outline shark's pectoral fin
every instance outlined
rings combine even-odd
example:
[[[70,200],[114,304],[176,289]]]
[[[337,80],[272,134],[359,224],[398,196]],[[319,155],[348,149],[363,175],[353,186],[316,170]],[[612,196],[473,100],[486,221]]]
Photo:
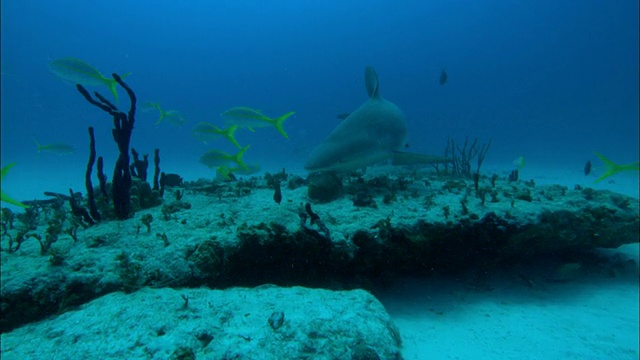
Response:
[[[428,164],[442,164],[452,162],[449,158],[424,154],[415,153],[407,152],[394,151],[392,157],[392,165],[405,165]]]

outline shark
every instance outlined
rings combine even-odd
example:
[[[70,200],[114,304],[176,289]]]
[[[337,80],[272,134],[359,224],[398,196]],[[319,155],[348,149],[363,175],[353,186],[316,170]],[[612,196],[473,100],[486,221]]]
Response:
[[[311,173],[322,171],[348,172],[386,161],[390,161],[395,165],[438,163],[450,161],[445,158],[423,154],[407,153],[402,151],[407,145],[407,124],[403,112],[393,103],[385,99],[381,96],[377,72],[370,66],[366,66],[365,71],[365,85],[369,98],[357,109],[348,115],[311,153],[307,159],[304,168]]]

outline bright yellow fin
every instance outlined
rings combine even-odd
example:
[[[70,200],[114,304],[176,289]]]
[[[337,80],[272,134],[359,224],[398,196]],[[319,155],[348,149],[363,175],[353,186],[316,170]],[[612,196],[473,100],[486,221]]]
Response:
[[[223,137],[235,145],[238,149],[242,149],[242,147],[237,141],[235,137],[235,133],[239,127],[237,125],[233,125],[227,128],[222,129],[209,123],[203,122],[197,124],[193,131],[194,136],[198,137],[200,135],[212,134],[217,136],[221,136]]]
[[[524,156],[521,155],[516,159],[513,162],[513,163],[520,171],[524,168],[525,162]]]
[[[617,164],[606,158],[602,155],[596,152],[594,154],[603,161],[606,167],[605,173],[596,179],[595,182],[598,182],[606,178],[616,174],[620,172],[627,171],[640,171],[640,163],[638,162],[622,165]]]
[[[0,197],[1,201],[9,204],[24,208],[29,208],[29,206],[22,203],[14,199],[7,195],[4,191],[0,191]],[[5,177],[8,172],[16,163],[15,162],[7,165],[8,166],[3,167],[1,171],[0,184],[1,186],[2,181]]]
[[[280,133],[287,139],[289,138],[284,129],[283,124],[286,119],[292,115],[296,113],[292,111],[285,114],[273,120],[273,125],[279,133]]]
[[[250,146],[248,145],[243,148],[236,154],[234,155],[232,160],[241,167],[247,170],[249,170],[249,167],[244,163],[243,159],[244,153],[248,150]]]
[[[161,109],[159,105],[158,105],[157,109],[159,110],[160,114],[158,119],[155,124],[158,125],[163,121],[166,115],[166,113]]]
[[[116,102],[117,103],[119,103],[119,99],[117,91],[117,86],[118,84],[116,80],[112,78],[104,77],[103,80],[110,91],[113,95]],[[131,71],[121,76],[121,80],[128,76],[131,75]]]
[[[37,152],[40,153],[42,149],[42,147],[38,142],[36,138],[34,138],[34,142],[35,142],[37,148]],[[16,165],[14,164],[16,163],[12,163],[12,164],[9,165],[11,166]],[[3,175],[4,177],[4,172]]]
[[[117,83],[115,79],[107,78],[104,79],[104,80],[111,93],[112,93],[117,104],[119,101],[117,90]]]
[[[235,145],[238,149],[243,149],[241,145],[236,140],[234,135],[238,127],[237,125],[233,125],[228,128],[223,130],[223,134],[225,138]]]
[[[159,116],[158,120],[156,120],[155,124],[157,125],[161,123],[164,119],[166,115],[166,113],[162,108],[159,102],[148,102],[143,105],[146,109],[154,109],[159,111]]]
[[[216,175],[225,180],[231,180],[231,177],[228,175],[231,173],[231,169],[228,166],[224,165],[223,166],[219,166],[216,170]]]
[[[29,208],[29,206],[22,203],[12,198],[2,191],[1,190],[0,194],[2,202],[4,202],[13,205],[23,208]]]

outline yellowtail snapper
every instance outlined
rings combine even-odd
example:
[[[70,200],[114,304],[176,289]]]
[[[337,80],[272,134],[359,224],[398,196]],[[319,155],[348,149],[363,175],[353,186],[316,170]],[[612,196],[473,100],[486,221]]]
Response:
[[[148,102],[142,105],[143,111],[148,111],[154,109],[159,111],[159,117],[156,122],[156,126],[165,120],[170,123],[180,126],[184,124],[188,121],[186,117],[177,110],[163,110],[159,102]]]
[[[117,102],[118,102],[118,95],[116,90],[117,82],[111,77],[106,77],[93,67],[78,59],[69,57],[52,61],[49,65],[49,69],[57,76],[62,79],[69,81],[75,84],[79,84],[87,86],[98,86],[103,85],[107,86]],[[121,76],[123,79],[132,73],[127,73]]]
[[[74,153],[75,149],[74,147],[68,144],[64,143],[54,143],[43,145],[39,144],[34,138],[38,153],[43,152],[48,152],[60,155],[70,154]]]
[[[221,129],[218,127],[209,123],[202,122],[197,124],[196,124],[192,131],[193,131],[194,136],[205,143],[209,140],[219,137],[223,137],[235,145],[238,149],[242,149],[242,146],[236,141],[234,134],[238,128],[237,124],[224,129]]]
[[[249,144],[243,148],[237,153],[233,155],[224,152],[219,150],[210,150],[203,154],[200,158],[200,162],[210,168],[214,168],[223,166],[227,166],[231,163],[234,163],[246,170],[249,170],[249,168],[243,161],[243,157],[245,152],[249,149]]]
[[[268,127],[271,126],[275,127],[278,132],[288,139],[288,136],[283,128],[283,124],[286,119],[296,112],[289,112],[279,117],[273,119],[267,116],[258,110],[247,107],[241,107],[234,107],[223,112],[221,115],[229,127],[235,125],[242,128],[247,128],[252,131],[256,128]]]

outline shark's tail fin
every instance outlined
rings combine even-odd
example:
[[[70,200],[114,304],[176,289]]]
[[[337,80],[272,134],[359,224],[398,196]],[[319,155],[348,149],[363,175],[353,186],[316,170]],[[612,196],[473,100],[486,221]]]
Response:
[[[292,111],[285,114],[273,120],[273,125],[279,133],[280,133],[287,139],[289,138],[284,129],[283,124],[286,119],[292,115],[296,113]]]
[[[598,182],[606,178],[616,174],[623,171],[640,171],[640,163],[638,162],[622,165],[617,164],[610,160],[606,158],[602,155],[596,152],[595,155],[603,161],[606,167],[605,173],[596,179],[595,182]]]

